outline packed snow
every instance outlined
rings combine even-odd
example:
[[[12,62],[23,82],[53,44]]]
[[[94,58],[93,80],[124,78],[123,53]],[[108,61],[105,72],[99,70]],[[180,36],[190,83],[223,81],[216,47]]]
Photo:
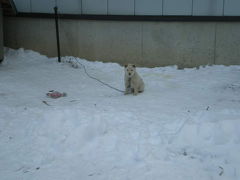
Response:
[[[0,66],[0,180],[7,180],[164,180],[240,180],[240,66],[210,66],[178,70],[176,66],[151,68],[136,68],[145,83],[145,91],[136,96],[124,94],[108,87],[88,77],[80,63],[84,65],[89,74],[118,89],[124,90],[124,68],[116,63],[91,62],[83,59],[68,57],[63,57],[63,63],[58,63],[56,58],[49,58],[33,51],[21,49],[16,50],[5,48],[5,61]],[[45,96],[51,90],[67,93],[67,96],[54,99]]]

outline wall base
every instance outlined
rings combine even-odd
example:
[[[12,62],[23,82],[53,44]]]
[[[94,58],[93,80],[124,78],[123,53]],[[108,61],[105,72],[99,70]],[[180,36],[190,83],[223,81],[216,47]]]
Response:
[[[196,67],[202,65],[209,65],[216,64],[231,65],[240,64],[240,22],[160,22],[128,21],[105,21],[83,20],[76,20],[60,19],[59,24],[61,51],[61,55],[64,56],[70,55],[95,61],[112,62],[116,62],[121,64],[134,63],[139,66],[153,67],[160,66],[177,65],[181,68],[188,67]],[[54,19],[29,18],[17,17],[7,17],[4,19],[5,41],[5,46],[13,48],[18,48],[22,47],[26,49],[31,49],[49,56],[57,56],[55,28]]]

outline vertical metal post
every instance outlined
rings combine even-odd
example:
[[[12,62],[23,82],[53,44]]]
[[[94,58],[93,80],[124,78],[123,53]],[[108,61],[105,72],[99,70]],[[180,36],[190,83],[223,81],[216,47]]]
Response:
[[[59,34],[58,19],[58,10],[57,6],[55,7],[54,8],[55,14],[55,18],[56,32],[57,44],[58,58],[58,62],[61,62],[60,47]]]

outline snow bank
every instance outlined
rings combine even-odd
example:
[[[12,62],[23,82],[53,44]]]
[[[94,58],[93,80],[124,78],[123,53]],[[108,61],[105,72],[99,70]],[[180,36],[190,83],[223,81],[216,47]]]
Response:
[[[81,67],[76,69],[71,67],[69,63],[57,63],[57,58],[48,58],[33,51],[21,49],[15,50],[5,48],[6,54],[4,63],[0,67],[0,174],[1,180],[14,180],[18,179],[31,180],[50,180],[54,179],[63,180],[87,179],[102,180],[121,180],[125,179],[138,180],[160,179],[169,180],[184,180],[188,179],[199,180],[215,179],[236,180],[240,179],[240,81],[240,66],[211,66],[180,70],[175,67],[143,68],[138,68],[139,73],[144,79],[146,86],[146,91],[138,96],[124,95],[88,78]],[[123,67],[114,63],[91,62],[77,58],[79,62],[85,65],[90,74],[119,89],[124,89],[123,80]],[[57,90],[61,92],[67,92],[69,96],[56,99],[49,99],[45,94],[50,90]],[[65,56],[65,60],[71,58]]]

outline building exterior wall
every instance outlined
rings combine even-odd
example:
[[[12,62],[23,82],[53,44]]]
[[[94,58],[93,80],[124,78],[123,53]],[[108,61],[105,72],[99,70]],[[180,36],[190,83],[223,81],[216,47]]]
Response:
[[[4,56],[3,53],[3,25],[2,12],[2,8],[0,3],[0,63],[2,61]]]
[[[53,13],[53,7],[57,6],[59,9],[59,13],[64,14],[83,14],[120,15],[160,15],[187,15],[194,16],[198,15],[203,16],[240,16],[240,0],[54,0],[13,0],[17,8],[18,12],[43,13]]]
[[[215,64],[231,65],[240,64],[240,34],[240,22],[234,22],[154,22],[102,21],[73,20],[59,20],[60,32],[61,54],[63,56],[70,55],[95,61],[116,62],[121,64],[130,63],[134,63],[140,66],[154,67],[158,66],[177,65],[181,68],[186,67],[196,67],[200,65]],[[31,49],[49,56],[57,56],[55,25],[54,19],[26,18],[12,17],[4,18],[5,42],[5,46],[13,48],[20,48]]]

